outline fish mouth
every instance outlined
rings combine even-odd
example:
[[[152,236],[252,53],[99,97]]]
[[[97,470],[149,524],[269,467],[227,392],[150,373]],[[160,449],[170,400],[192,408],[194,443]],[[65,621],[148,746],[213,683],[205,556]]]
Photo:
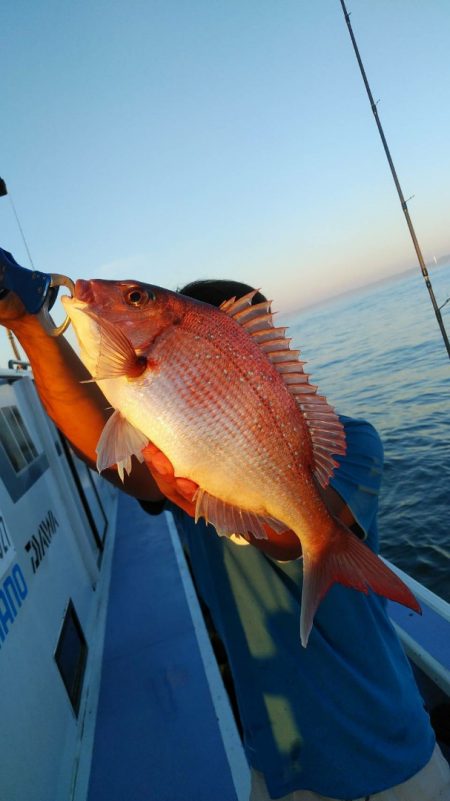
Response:
[[[78,279],[75,284],[74,295],[70,297],[66,295],[61,297],[61,300],[69,317],[72,310],[87,311],[95,304],[95,296],[91,281],[88,280]]]
[[[95,296],[92,285],[92,282],[88,280],[78,279],[75,284],[75,289],[74,296],[76,300],[89,304],[95,303]]]
[[[90,308],[89,304],[83,301],[78,300],[75,296],[71,297],[65,295],[61,297],[61,302],[65,310],[66,314],[70,317],[73,323],[73,317],[76,312],[82,312],[85,314],[89,313]]]

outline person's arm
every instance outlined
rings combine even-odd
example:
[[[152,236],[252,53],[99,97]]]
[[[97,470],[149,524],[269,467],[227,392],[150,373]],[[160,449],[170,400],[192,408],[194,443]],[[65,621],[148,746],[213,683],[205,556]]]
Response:
[[[45,332],[36,316],[27,314],[20,300],[10,292],[0,303],[0,324],[12,330],[26,354],[32,369],[37,391],[46,411],[57,427],[66,437],[83,460],[95,468],[96,456],[95,449],[104,426],[112,411],[97,384],[80,382],[91,377],[63,335],[53,339]],[[161,500],[164,496],[144,463],[140,464],[133,457],[133,469],[130,476],[126,476],[123,485],[115,469],[106,470],[101,474],[112,483],[131,495],[142,500],[155,501]]]

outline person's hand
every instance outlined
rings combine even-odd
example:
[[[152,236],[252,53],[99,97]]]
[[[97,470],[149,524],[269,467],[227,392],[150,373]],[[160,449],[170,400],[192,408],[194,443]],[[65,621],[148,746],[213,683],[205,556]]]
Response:
[[[142,453],[145,463],[162,493],[170,500],[180,507],[191,516],[195,517],[195,503],[193,499],[198,487],[198,485],[188,479],[175,477],[173,466],[167,457],[154,444],[150,443],[143,449]]]
[[[193,499],[198,488],[196,483],[186,478],[175,477],[173,467],[169,459],[154,444],[150,443],[141,451],[146,464],[162,493],[170,500],[180,507],[191,516],[195,517],[195,503]],[[246,537],[249,543],[273,558],[282,561],[289,561],[301,557],[301,548],[299,540],[292,530],[288,530],[278,535],[270,526],[266,525],[267,539],[258,539],[251,532],[247,532]]]

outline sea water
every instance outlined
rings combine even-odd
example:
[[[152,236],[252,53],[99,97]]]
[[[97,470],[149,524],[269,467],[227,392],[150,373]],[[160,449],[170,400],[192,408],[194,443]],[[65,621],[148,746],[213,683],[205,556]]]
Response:
[[[381,488],[379,521],[382,554],[446,600],[450,600],[450,362],[423,278],[418,270],[417,274],[409,274],[283,318],[281,322],[289,324],[293,347],[300,347],[312,380],[339,413],[368,420],[376,427],[382,439],[385,456],[384,474]],[[432,275],[433,288],[440,306],[450,295],[450,266],[437,268]],[[443,318],[450,338],[450,303],[442,308]]]

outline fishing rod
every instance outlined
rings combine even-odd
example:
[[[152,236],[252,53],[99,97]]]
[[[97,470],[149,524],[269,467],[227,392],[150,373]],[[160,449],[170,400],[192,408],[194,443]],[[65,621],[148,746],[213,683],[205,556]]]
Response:
[[[448,356],[450,357],[450,342],[448,337],[440,310],[443,306],[439,307],[435,297],[430,278],[414,228],[395,168],[388,146],[373,97],[355,38],[350,21],[350,15],[347,11],[344,0],[340,0],[343,12],[363,80],[375,120],[389,165],[406,220],[409,231],[417,256],[422,274],[428,290],[438,324],[440,328]]]

